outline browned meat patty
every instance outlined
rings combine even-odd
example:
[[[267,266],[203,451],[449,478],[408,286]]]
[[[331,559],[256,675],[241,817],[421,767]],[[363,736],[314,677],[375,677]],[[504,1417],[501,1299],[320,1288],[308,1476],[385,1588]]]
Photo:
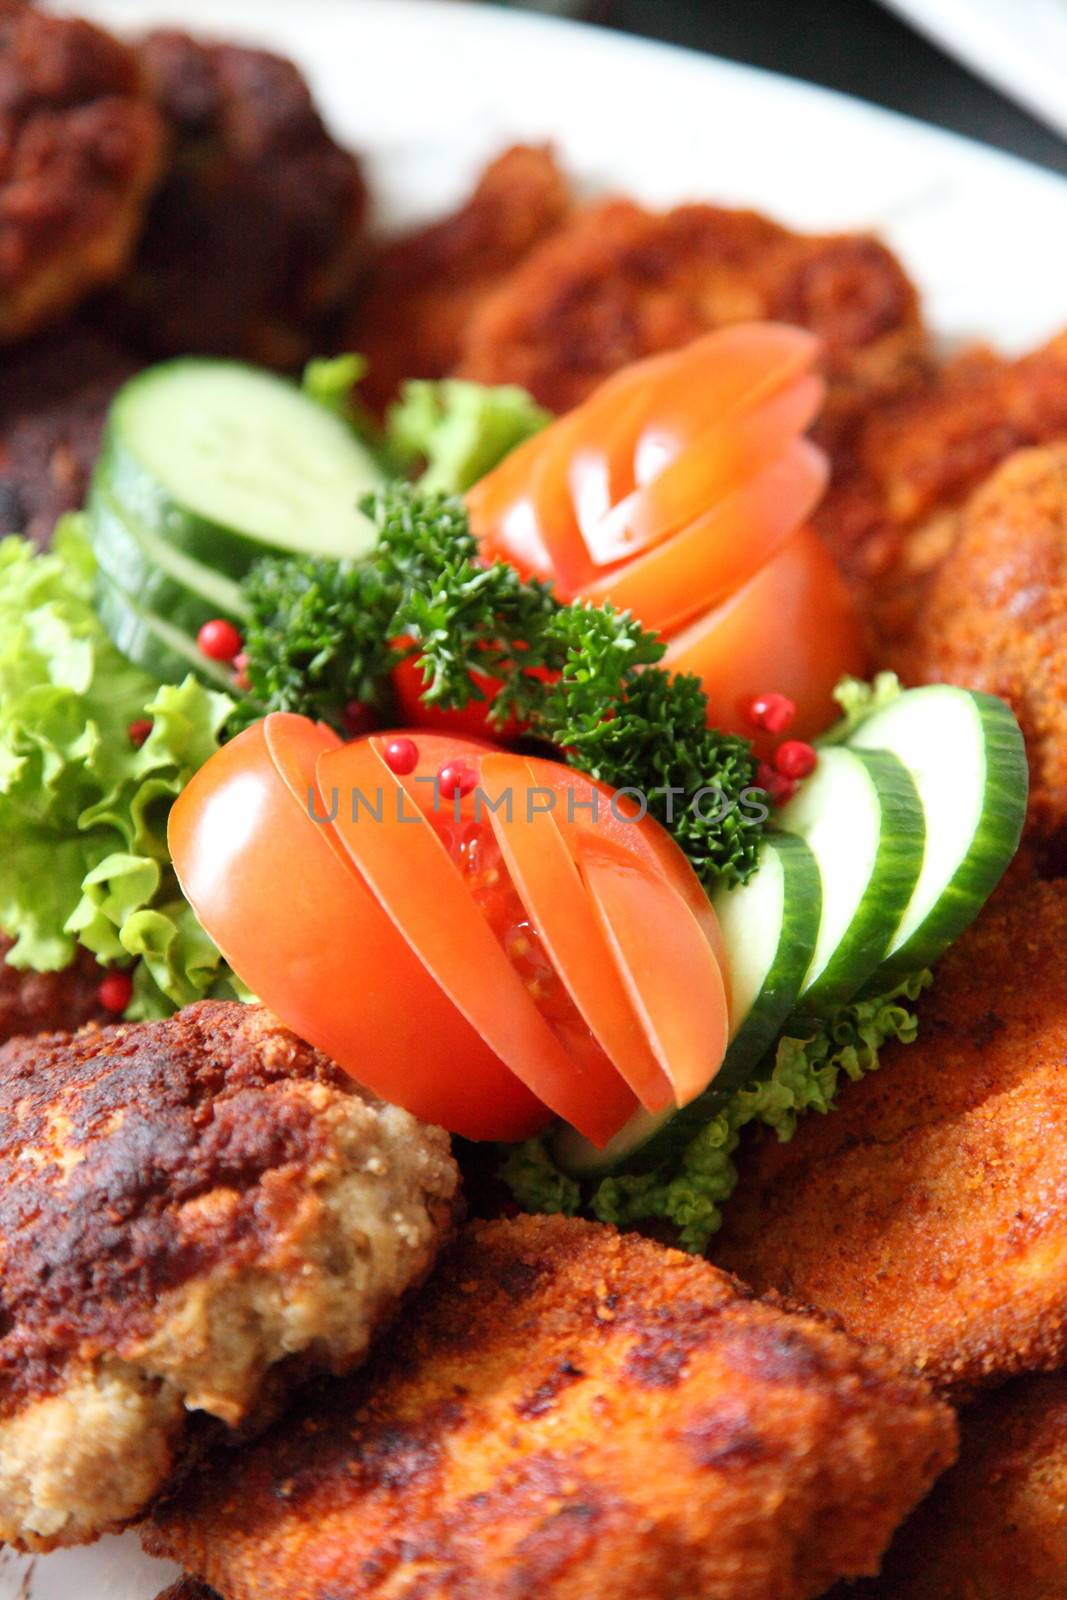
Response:
[[[0,533],[23,532],[40,544],[47,543],[59,515],[82,505],[110,402],[118,388],[136,369],[137,361],[112,338],[81,321],[53,331],[6,353],[0,367]]]
[[[19,338],[59,319],[94,289],[117,278],[125,268],[142,221],[146,199],[159,173],[163,140],[161,122],[145,90],[137,57],[130,48],[84,21],[48,16],[17,0],[0,0],[0,344]]]
[[[939,965],[933,989],[922,1003],[918,1042],[885,1050],[881,1071],[846,1090],[833,1116],[804,1118],[790,1144],[760,1138],[751,1146],[714,1255],[761,1292],[777,1291],[836,1315],[855,1336],[881,1343],[944,1390],[957,1394],[1037,1368],[1052,1370],[1067,1361],[1067,922],[1067,881],[1044,883],[1020,880],[1003,890]]]
[[[162,355],[190,352],[239,356],[271,366],[292,367],[320,345],[326,319],[345,296],[360,264],[366,192],[358,160],[331,140],[303,78],[293,63],[262,51],[200,41],[174,31],[151,33],[140,48],[140,59],[172,140],[172,158],[151,206],[131,277],[123,284],[117,311],[124,331],[149,352]]]
[[[444,1133],[366,1097],[348,1077],[259,1008],[204,1001],[165,1021],[16,1040],[0,1049],[0,1540],[34,1551],[87,1541],[141,1513],[181,1459],[194,1411],[234,1429],[250,1427],[287,1383],[311,1370],[345,1371],[364,1356],[371,1338],[405,1291],[425,1274],[451,1221],[459,1177]]]
[[[926,1389],[827,1324],[756,1302],[740,1284],[699,1260],[599,1225],[560,1217],[471,1224],[365,1375],[343,1385],[324,1385],[249,1451],[213,1459],[158,1509],[143,1533],[150,1550],[177,1558],[232,1600],[601,1600],[808,1600],[838,1576],[873,1571],[891,1531],[954,1455],[955,1419]]]
[[[535,246],[561,226],[572,204],[569,186],[550,148],[517,146],[503,152],[485,169],[469,199],[454,213],[430,225],[384,243],[373,252],[342,342],[368,357],[369,371],[360,393],[378,411],[392,398],[406,378],[443,378],[459,362],[469,321],[493,290],[499,287]]]
[[[62,972],[44,973],[15,970],[3,960],[13,941],[0,933],[0,1045],[17,1036],[59,1031],[72,1031],[103,1015],[97,996],[103,973],[89,951],[80,951],[74,963]]]

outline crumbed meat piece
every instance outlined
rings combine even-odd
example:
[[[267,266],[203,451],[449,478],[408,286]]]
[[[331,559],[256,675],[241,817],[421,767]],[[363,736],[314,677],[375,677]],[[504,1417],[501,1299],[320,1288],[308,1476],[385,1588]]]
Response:
[[[880,651],[880,664],[896,668],[908,683],[951,682],[1000,695],[1012,705],[1024,732],[1031,771],[1029,825],[1033,839],[1054,852],[1067,836],[1067,444],[1016,453],[988,479],[954,520],[950,549],[915,596],[908,627]]]
[[[194,1578],[185,1577],[170,1587],[156,1599],[159,1600],[219,1600],[218,1596],[211,1590]]]
[[[794,233],[758,213],[692,204],[656,215],[627,200],[606,200],[579,211],[570,225],[532,254],[470,320],[458,366],[459,374],[488,383],[515,382],[524,385],[548,408],[561,413],[579,403],[603,378],[635,359],[682,345],[716,327],[751,319],[776,319],[810,328],[823,339],[830,392],[820,427],[822,440],[835,454],[859,410],[915,384],[927,364],[926,341],[916,291],[897,260],[881,242],[865,235],[807,236]]]
[[[702,1261],[599,1225],[555,1216],[470,1224],[390,1344],[357,1380],[321,1387],[250,1451],[212,1460],[156,1510],[143,1535],[150,1550],[175,1557],[232,1600],[491,1600],[525,1596],[549,1600],[807,1600],[839,1576],[873,1571],[892,1529],[954,1456],[955,1419],[926,1389],[825,1323],[756,1302],[742,1286]]]
[[[955,510],[1008,455],[1023,447],[1067,440],[1067,333],[1016,361],[983,349],[968,351],[929,373],[927,380],[896,399],[860,412],[855,429],[836,454],[834,480],[815,520],[840,561],[855,578],[876,610],[877,633],[888,636],[908,619],[917,581],[936,567],[952,543]]]
[[[117,389],[136,369],[136,360],[112,338],[83,322],[74,322],[6,353],[0,365],[0,534],[21,531],[42,545],[48,542],[58,516],[82,505],[99,444],[108,408]]]
[[[1067,1600],[1067,1374],[1063,1373],[1018,1379],[963,1414],[960,1459],[897,1536],[880,1579],[834,1590],[834,1600]]]
[[[42,973],[12,968],[4,958],[14,942],[0,933],[0,1045],[17,1036],[60,1031],[72,1031],[103,1014],[97,996],[103,973],[89,951],[80,951],[71,966],[59,972]]]
[[[356,1363],[406,1290],[426,1273],[451,1220],[458,1178],[446,1134],[365,1096],[347,1076],[261,1009],[204,1001],[165,1021],[13,1041],[0,1052],[0,1539],[30,1551],[83,1542],[140,1514],[180,1461],[194,1411],[234,1429],[248,1429],[295,1378],[314,1370],[344,1371]]]
[[[0,7],[0,345],[54,323],[93,290],[116,279],[125,268],[142,222],[145,204],[160,169],[163,141],[161,122],[145,90],[136,55],[129,47],[82,20],[49,16],[15,0],[2,0]]]
[[[293,63],[263,51],[200,41],[176,31],[152,33],[140,47],[140,59],[171,137],[173,156],[151,206],[131,277],[122,284],[118,312],[124,331],[151,353],[163,355],[193,352],[239,356],[271,366],[292,367],[321,345],[327,319],[347,294],[362,260],[366,190],[357,158],[337,145],[326,130],[303,78]]]
[[[485,299],[541,241],[561,226],[572,204],[569,186],[549,148],[518,146],[505,151],[484,170],[471,196],[453,215],[380,245],[372,256],[343,342],[368,357],[369,371],[360,392],[379,411],[407,378],[440,378],[450,373],[459,360],[468,322]]]
[[[758,1137],[748,1150],[714,1258],[764,1293],[775,1290],[836,1315],[855,1336],[880,1343],[953,1396],[1037,1368],[1052,1370],[1067,1361],[1067,907],[1067,881],[1044,883],[1021,880],[1007,885],[939,964],[933,989],[920,1005],[920,1035],[913,1045],[886,1047],[880,1072],[846,1089],[833,1116],[804,1118],[789,1144]]]

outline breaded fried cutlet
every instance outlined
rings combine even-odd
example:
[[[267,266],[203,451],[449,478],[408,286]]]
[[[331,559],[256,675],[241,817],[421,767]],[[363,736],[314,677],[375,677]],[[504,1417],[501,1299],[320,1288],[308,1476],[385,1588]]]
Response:
[[[804,1118],[789,1144],[759,1137],[740,1158],[741,1180],[713,1252],[716,1260],[764,1293],[776,1291],[835,1315],[858,1337],[880,1343],[954,1397],[1032,1369],[1052,1370],[1067,1361],[1067,898],[1067,882],[1022,881],[1007,884],[939,964],[933,988],[920,1003],[920,1032],[915,1044],[886,1046],[879,1072],[846,1089],[833,1116]]]
[[[363,1358],[374,1333],[429,1267],[452,1218],[458,1178],[446,1134],[364,1096],[351,1079],[261,1009],[204,1001],[167,1020],[12,1041],[0,1053],[0,1540],[35,1552],[86,1541],[139,1515],[182,1458],[196,1412],[232,1430],[253,1427],[296,1379],[316,1370],[344,1371]]]
[[[901,617],[906,624],[916,582],[935,568],[949,547],[953,531],[952,515],[965,499],[1007,457],[1020,448],[1067,440],[1067,333],[1016,361],[982,349],[966,352],[929,373],[927,380],[895,399],[859,413],[855,428],[835,456],[835,474],[828,494],[814,520],[843,566],[865,586],[866,594],[876,608],[879,633],[890,638]]]
[[[219,1600],[218,1596],[211,1590],[195,1579],[186,1577],[180,1580],[158,1596],[156,1600]]]
[[[569,186],[549,147],[516,146],[503,152],[483,172],[472,194],[453,215],[382,244],[374,251],[344,337],[345,347],[363,352],[370,366],[360,395],[380,411],[408,378],[440,378],[453,371],[460,358],[467,324],[487,296],[502,283],[534,247],[560,227],[573,204]]]
[[[518,382],[548,409],[561,413],[580,403],[598,383],[628,362],[685,344],[713,328],[750,319],[780,320],[809,328],[821,337],[830,386],[821,435],[833,451],[857,409],[912,385],[926,369],[927,343],[915,288],[892,253],[877,239],[863,235],[807,236],[794,233],[758,213],[692,204],[657,215],[630,201],[609,199],[579,211],[569,225],[535,251],[470,318],[458,364],[459,375],[487,383]]]
[[[277,367],[294,367],[322,345],[326,322],[348,294],[362,261],[366,191],[358,159],[330,138],[301,74],[291,62],[264,51],[201,41],[174,30],[151,33],[139,48],[139,60],[170,136],[171,157],[150,209],[131,273],[120,287],[118,313],[124,335],[153,355],[200,353],[235,356]]]
[[[1067,837],[1067,443],[1059,446],[1021,451],[1008,459],[975,494],[953,521],[948,552],[915,593],[907,627],[893,640],[887,640],[879,659],[910,683],[951,682],[1000,695],[1010,703],[1024,732],[1031,774],[1028,826],[1032,839],[1054,851]]]
[[[1067,1600],[1067,1373],[1018,1379],[962,1414],[960,1461],[941,1481],[894,1541],[880,1579],[835,1591],[834,1600]]]
[[[144,86],[142,70],[132,49],[85,21],[47,15],[18,0],[2,0],[0,7],[0,345],[54,323],[93,290],[116,279],[125,268],[142,223],[147,198],[159,175],[163,149],[163,127]]]
[[[524,1596],[554,1600],[802,1600],[821,1593],[836,1576],[873,1571],[892,1529],[954,1456],[955,1418],[926,1389],[825,1323],[759,1303],[739,1284],[702,1261],[593,1223],[553,1216],[469,1224],[389,1344],[354,1381],[320,1386],[256,1446],[208,1461],[143,1527],[149,1550],[173,1557],[232,1600],[490,1600]]]
[[[137,370],[137,360],[114,339],[83,321],[75,321],[6,352],[0,366],[0,534],[22,532],[39,544],[47,544],[59,515],[82,506],[110,403],[121,384]]]
[[[14,941],[0,933],[0,1045],[12,1038],[44,1032],[71,1031],[103,1015],[98,998],[98,990],[104,974],[90,952],[80,949],[71,966],[59,972],[22,971],[8,965],[5,958]]]

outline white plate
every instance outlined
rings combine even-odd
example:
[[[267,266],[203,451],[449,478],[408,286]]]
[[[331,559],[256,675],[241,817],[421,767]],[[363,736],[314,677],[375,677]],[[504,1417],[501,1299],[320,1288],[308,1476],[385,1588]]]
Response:
[[[591,191],[619,187],[654,204],[703,197],[765,209],[802,228],[878,228],[900,252],[921,284],[933,324],[948,337],[984,336],[1018,349],[1049,336],[1067,321],[1067,181],[1006,156],[838,95],[694,54],[552,20],[433,0],[132,0],[87,0],[77,9],[121,28],[139,28],[163,22],[275,46],[302,64],[337,135],[365,152],[383,226],[443,212],[461,196],[480,164],[509,140],[552,138],[570,168]],[[37,1561],[27,1593],[36,1600],[152,1600],[174,1573],[145,1559],[130,1536]],[[21,1600],[26,1563],[10,1557],[0,1562],[0,1600]]]
[[[1062,0],[883,0],[941,46],[1067,136],[1067,7]]]

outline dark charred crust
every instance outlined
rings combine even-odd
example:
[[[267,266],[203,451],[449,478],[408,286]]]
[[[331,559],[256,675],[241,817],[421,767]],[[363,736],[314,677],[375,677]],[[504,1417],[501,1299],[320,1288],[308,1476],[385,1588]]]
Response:
[[[5,1414],[26,1398],[51,1391],[75,1351],[82,1360],[98,1350],[116,1352],[150,1327],[157,1298],[225,1260],[236,1265],[264,1253],[301,1200],[306,1174],[322,1150],[325,1135],[305,1095],[291,1092],[295,1082],[352,1091],[351,1080],[267,1015],[233,1004],[204,1002],[167,1021],[13,1040],[0,1051],[0,1306],[9,1331],[0,1342],[0,1408]],[[182,1210],[195,1200],[208,1201],[195,1216]]]
[[[12,1038],[49,1031],[73,1030],[102,1015],[97,995],[103,973],[89,952],[81,950],[71,966],[58,973],[41,973],[18,970],[6,964],[4,957],[13,942],[0,933],[0,1046]],[[4,480],[0,477],[0,495]]]

